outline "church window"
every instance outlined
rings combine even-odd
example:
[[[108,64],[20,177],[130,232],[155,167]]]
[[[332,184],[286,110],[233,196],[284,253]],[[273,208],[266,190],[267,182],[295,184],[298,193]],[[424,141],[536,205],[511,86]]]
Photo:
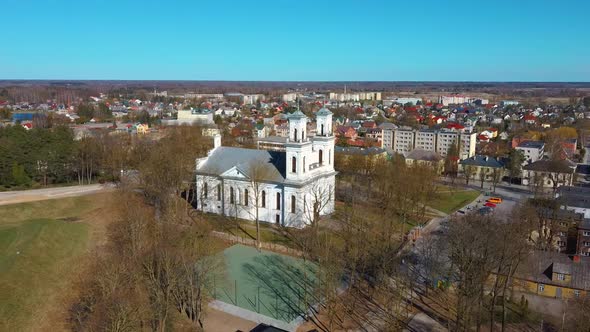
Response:
[[[249,194],[248,189],[245,189],[244,192],[244,205],[247,206],[248,206],[249,202]]]
[[[233,187],[230,187],[230,204],[234,204],[234,191]]]
[[[297,136],[298,132],[296,128],[294,128],[294,140],[297,141]]]
[[[217,200],[220,201],[221,201],[222,193],[222,191],[221,184],[218,184],[217,187]]]
[[[324,124],[321,124],[321,134],[323,137],[324,133]]]
[[[292,172],[295,173],[296,173],[296,158],[294,155],[292,158]]]
[[[276,195],[276,209],[279,210],[281,209],[281,195],[282,194],[278,193]]]
[[[304,155],[303,160],[303,172],[305,172],[306,168],[306,158]]]
[[[266,208],[266,192],[264,191],[262,191],[261,196],[261,206],[262,208]]]
[[[323,163],[323,150],[320,149],[319,152],[319,164],[322,165]]]
[[[291,197],[291,213],[296,213],[296,197],[297,196],[293,195]]]

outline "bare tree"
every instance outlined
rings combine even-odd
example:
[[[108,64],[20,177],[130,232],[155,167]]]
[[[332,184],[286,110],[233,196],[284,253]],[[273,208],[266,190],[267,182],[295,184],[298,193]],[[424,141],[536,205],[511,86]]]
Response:
[[[463,168],[463,172],[466,184],[467,185],[469,185],[469,181],[473,178],[476,172],[476,170],[473,166],[469,165],[465,165]]]
[[[265,208],[267,206],[268,194],[265,190],[265,184],[270,176],[271,171],[264,161],[255,161],[247,166],[247,172],[246,176],[248,177],[249,187],[248,195],[244,198],[246,207],[250,214],[251,209],[247,206],[250,205],[249,198],[250,194],[253,198],[252,205],[254,209],[254,217],[256,225],[256,237],[257,249],[261,251],[260,230],[260,218],[259,214],[261,208]]]

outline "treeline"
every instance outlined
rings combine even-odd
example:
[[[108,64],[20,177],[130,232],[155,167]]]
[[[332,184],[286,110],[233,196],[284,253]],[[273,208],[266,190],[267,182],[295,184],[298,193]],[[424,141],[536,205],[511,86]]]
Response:
[[[0,190],[7,189],[21,189],[66,183],[89,184],[98,181],[118,181],[123,170],[136,170],[142,161],[145,150],[149,149],[152,143],[150,139],[124,134],[113,135],[109,132],[101,132],[75,139],[73,131],[65,126],[57,126],[50,128],[34,128],[28,131],[21,126],[16,125],[0,128]]]
[[[72,182],[75,176],[74,158],[77,148],[73,133],[69,128],[60,126],[50,130],[42,129],[33,129],[29,131],[20,126],[7,126],[0,129],[0,188],[29,187],[36,183],[43,184]]]

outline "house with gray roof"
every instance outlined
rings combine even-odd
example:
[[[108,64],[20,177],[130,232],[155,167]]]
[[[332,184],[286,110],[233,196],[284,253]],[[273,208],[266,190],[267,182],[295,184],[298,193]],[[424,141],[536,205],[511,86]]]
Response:
[[[523,167],[523,185],[534,185],[540,187],[548,187],[556,189],[561,186],[571,186],[573,183],[574,174],[576,169],[576,164],[569,160],[565,159],[563,160],[539,160]]]

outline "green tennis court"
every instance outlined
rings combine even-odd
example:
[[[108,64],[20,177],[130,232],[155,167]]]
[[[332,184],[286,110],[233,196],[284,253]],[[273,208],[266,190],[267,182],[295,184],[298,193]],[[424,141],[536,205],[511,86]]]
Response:
[[[267,251],[258,252],[255,248],[237,244],[223,251],[223,265],[224,273],[216,277],[213,297],[218,300],[254,312],[286,322],[289,322],[308,311],[309,306],[317,303],[317,299],[314,295],[316,287],[316,265],[296,258]]]

